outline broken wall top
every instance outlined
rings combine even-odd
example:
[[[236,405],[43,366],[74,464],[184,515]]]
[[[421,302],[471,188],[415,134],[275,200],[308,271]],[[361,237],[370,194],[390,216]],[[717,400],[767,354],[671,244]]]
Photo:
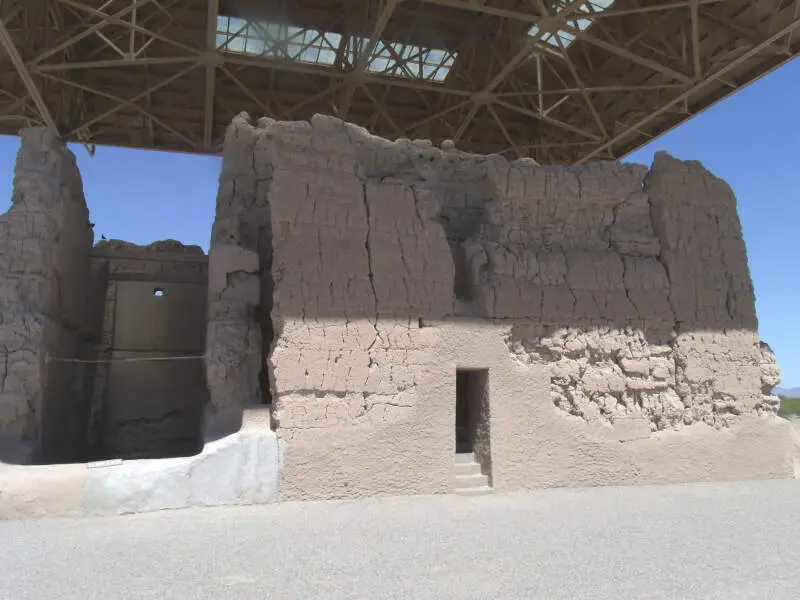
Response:
[[[761,391],[773,368],[757,344],[753,294],[734,198],[729,188],[698,165],[658,153],[652,167],[612,162],[563,167],[463,153],[448,144],[439,149],[424,141],[387,141],[337,119],[318,116],[309,122],[280,123],[264,119],[252,126],[247,115],[239,115],[227,132],[210,256],[213,315],[210,369],[220,382],[233,381],[226,357],[246,357],[235,383],[216,396],[245,397],[243,382],[255,382],[259,356],[269,356],[271,395],[279,402],[278,421],[282,428],[306,424],[283,400],[291,395],[350,394],[362,406],[362,394],[402,394],[417,387],[423,372],[434,372],[439,361],[426,326],[451,315],[493,322],[504,330],[510,357],[522,364],[535,363],[550,365],[555,405],[575,416],[611,418],[624,414],[647,415],[653,428],[678,427],[700,421],[719,427],[741,411],[773,414],[774,405]]]
[[[353,232],[367,228],[384,236],[372,239],[372,250],[385,243],[385,255],[399,254],[406,262],[414,253],[424,255],[430,278],[450,290],[424,291],[447,296],[433,299],[437,309],[421,316],[433,318],[456,312],[451,281],[466,277],[474,316],[493,319],[510,318],[569,324],[662,322],[683,329],[756,328],[754,298],[734,197],[729,187],[696,163],[677,160],[658,152],[651,169],[635,164],[600,162],[577,166],[540,166],[528,159],[509,161],[499,155],[481,156],[461,152],[448,143],[437,149],[427,140],[385,140],[338,119],[317,115],[309,122],[278,122],[261,118],[254,127],[243,113],[228,128],[224,152],[215,233],[230,243],[256,248],[252,224],[240,216],[246,214],[270,221],[277,270],[318,270],[325,257],[356,252]],[[305,291],[280,309],[310,315],[320,311],[335,317],[336,307],[319,307],[317,301],[326,284]],[[374,264],[356,278],[400,277],[404,286],[427,275],[408,273],[400,264]],[[315,241],[303,234],[285,257],[279,256],[282,246],[275,238],[288,240],[299,226],[321,227],[332,239]],[[419,236],[423,225],[429,237],[439,231],[450,247],[447,252],[441,243],[400,250],[401,238]],[[364,194],[373,199],[371,215],[349,201]],[[393,299],[386,314],[404,313]],[[287,174],[276,191],[276,173]],[[327,262],[327,273],[336,273],[336,264]],[[372,314],[375,307],[363,306],[364,316]],[[421,303],[411,292],[407,302]],[[408,317],[420,308],[408,306]]]
[[[137,253],[166,253],[175,254],[196,255],[200,256],[205,254],[201,247],[197,245],[186,245],[176,240],[170,239],[157,241],[147,244],[141,245],[126,241],[117,239],[103,239],[96,243],[94,247],[94,251],[101,254],[112,253],[120,253],[124,254]]]
[[[91,327],[88,313],[89,261],[93,237],[81,180],[74,154],[45,127],[23,129],[14,174],[12,203],[8,211],[0,216],[0,436],[6,434],[35,445],[43,456],[73,451],[80,440],[72,436],[75,415],[68,410],[75,380],[73,367],[64,363],[44,363],[44,356],[75,358]]]

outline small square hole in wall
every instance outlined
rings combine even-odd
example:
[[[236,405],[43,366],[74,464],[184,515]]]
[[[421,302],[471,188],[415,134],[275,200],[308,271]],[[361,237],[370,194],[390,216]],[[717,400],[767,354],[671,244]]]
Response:
[[[153,289],[153,296],[157,297],[161,297],[165,296],[165,292],[163,288],[158,288],[158,287]]]

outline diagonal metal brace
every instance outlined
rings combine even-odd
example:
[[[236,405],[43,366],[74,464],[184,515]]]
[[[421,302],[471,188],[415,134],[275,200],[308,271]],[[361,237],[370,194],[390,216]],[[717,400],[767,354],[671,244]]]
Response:
[[[0,44],[6,51],[10,58],[13,65],[20,76],[26,88],[28,93],[33,101],[46,125],[54,134],[58,135],[58,129],[52,116],[45,102],[15,44],[5,24],[4,20],[0,19]]]

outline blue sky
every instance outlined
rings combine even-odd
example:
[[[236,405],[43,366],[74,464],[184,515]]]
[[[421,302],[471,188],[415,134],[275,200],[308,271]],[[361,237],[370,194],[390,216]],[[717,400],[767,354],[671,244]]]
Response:
[[[800,114],[792,104],[800,94],[800,60],[795,60],[631,155],[628,159],[650,165],[654,152],[664,150],[681,159],[699,160],[716,175],[726,180],[736,193],[756,294],[761,337],[775,350],[783,375],[782,387],[800,386],[800,303],[800,194]],[[142,244],[169,237],[207,249],[214,210],[219,164],[218,158],[100,147],[92,158],[80,147],[74,147],[84,181],[85,192],[96,234]],[[18,145],[18,138],[0,136],[0,211],[6,211],[10,199],[14,160]]]

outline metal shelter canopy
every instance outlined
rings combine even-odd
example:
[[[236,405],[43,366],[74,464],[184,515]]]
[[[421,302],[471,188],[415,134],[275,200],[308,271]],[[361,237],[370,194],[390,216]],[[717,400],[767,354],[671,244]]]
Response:
[[[41,123],[57,130],[65,139],[88,143],[200,153],[218,153],[230,118],[242,111],[283,120],[307,119],[314,113],[335,114],[388,138],[453,139],[461,150],[532,157],[542,163],[572,163],[623,156],[800,53],[800,0],[9,0],[0,0],[0,133],[14,134],[26,124]]]

